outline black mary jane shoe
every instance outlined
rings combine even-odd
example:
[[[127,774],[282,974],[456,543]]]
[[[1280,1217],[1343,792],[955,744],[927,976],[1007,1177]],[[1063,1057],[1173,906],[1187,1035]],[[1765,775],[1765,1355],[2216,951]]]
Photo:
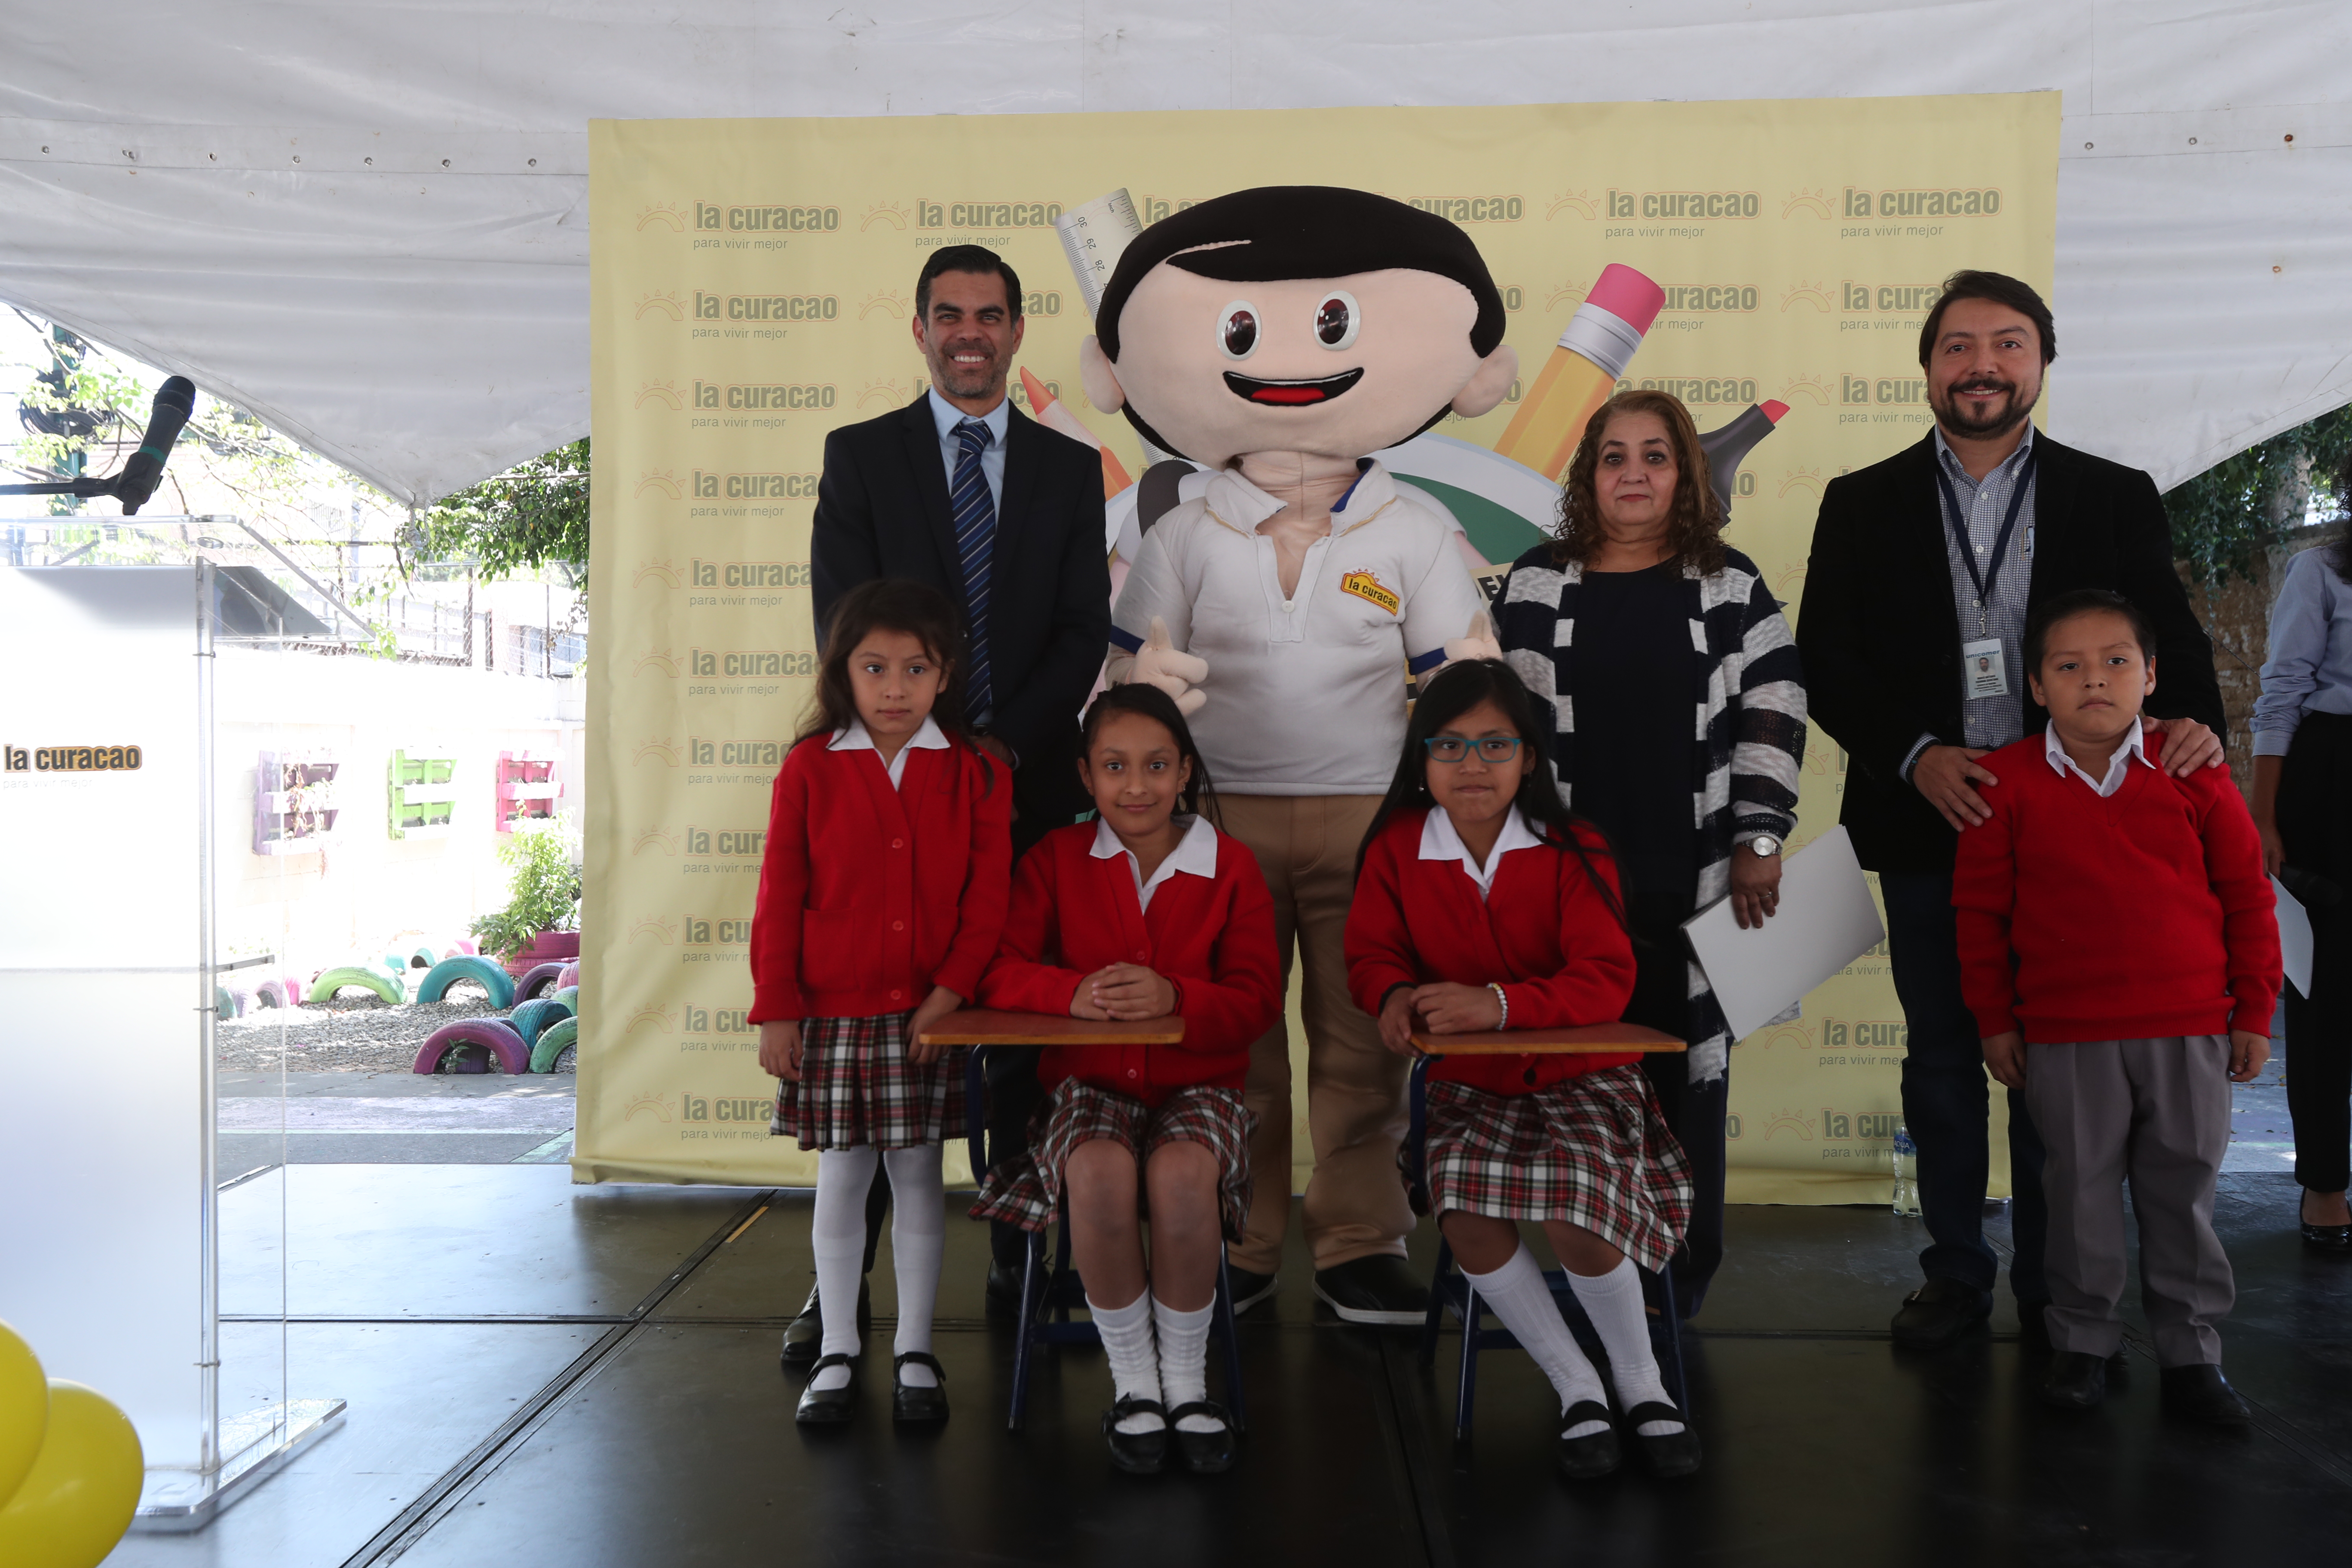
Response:
[[[950,1411],[944,1390],[945,1373],[940,1363],[929,1352],[907,1352],[894,1358],[893,1419],[899,1424],[938,1423],[946,1420]],[[902,1369],[910,1362],[929,1369],[938,1381],[932,1387],[911,1385],[903,1380]]]
[[[1662,1479],[1687,1476],[1700,1468],[1701,1449],[1698,1438],[1685,1413],[1667,1403],[1652,1401],[1635,1406],[1624,1415],[1623,1425],[1639,1446],[1651,1472]],[[1641,1435],[1640,1428],[1644,1423],[1670,1421],[1681,1424],[1678,1432],[1654,1436]]]
[[[1158,1474],[1165,1466],[1168,1447],[1167,1412],[1159,1401],[1129,1396],[1119,1398],[1103,1418],[1103,1429],[1115,1467],[1130,1474]],[[1118,1429],[1118,1423],[1137,1415],[1159,1415],[1164,1423],[1161,1429],[1139,1433],[1124,1433]]]
[[[1220,1404],[1202,1399],[1179,1405],[1166,1413],[1167,1428],[1184,1468],[1196,1475],[1222,1473],[1232,1468],[1235,1458],[1235,1435],[1231,1415]],[[1217,1431],[1197,1432],[1181,1429],[1179,1422],[1198,1415],[1221,1423]]]
[[[1618,1432],[1607,1405],[1589,1399],[1570,1406],[1560,1418],[1560,1436],[1556,1451],[1556,1464],[1561,1474],[1572,1480],[1597,1479],[1615,1472],[1622,1461],[1622,1449]],[[1572,1428],[1591,1422],[1602,1423],[1601,1431],[1575,1438],[1564,1435]]]
[[[2298,1200],[2298,1219],[2302,1239],[2308,1246],[2325,1251],[2339,1253],[2352,1251],[2352,1225],[2315,1224],[2303,1219],[2303,1199]]]
[[[795,1410],[795,1422],[804,1425],[841,1425],[849,1421],[856,1391],[856,1357],[835,1352],[822,1356],[810,1367],[810,1384],[802,1394]],[[850,1369],[851,1381],[837,1389],[820,1391],[814,1387],[815,1375],[835,1365]]]

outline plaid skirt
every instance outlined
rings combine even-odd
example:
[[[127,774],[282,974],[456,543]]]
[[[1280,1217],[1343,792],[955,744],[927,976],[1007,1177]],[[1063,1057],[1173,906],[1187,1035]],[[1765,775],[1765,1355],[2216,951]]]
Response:
[[[914,1065],[907,1057],[907,1028],[912,1011],[860,1018],[808,1018],[802,1023],[803,1051],[801,1081],[781,1081],[770,1128],[774,1136],[797,1136],[802,1149],[835,1150],[869,1146],[886,1150],[940,1142],[965,1135],[964,1047],[950,1048],[929,1065]]]
[[[1045,1230],[1058,1212],[1064,1166],[1074,1148],[1097,1138],[1118,1142],[1135,1156],[1139,1168],[1160,1146],[1181,1140],[1202,1143],[1215,1156],[1219,1169],[1218,1195],[1223,1232],[1230,1242],[1240,1240],[1250,1195],[1249,1137],[1255,1120],[1238,1090],[1200,1085],[1177,1090],[1154,1110],[1136,1099],[1071,1078],[1060,1082],[1049,1102],[1034,1112],[1029,1124],[1029,1152],[996,1163],[986,1174],[970,1215],[974,1218],[1002,1220],[1033,1232]],[[1146,1205],[1142,1182],[1139,1180],[1139,1208]]]
[[[1500,1218],[1567,1221],[1598,1235],[1647,1269],[1656,1271],[1669,1260],[1690,1220],[1695,1185],[1687,1158],[1671,1132],[1641,1067],[1629,1065],[1586,1074],[1538,1091],[1507,1097],[1443,1080],[1427,1084],[1425,1156],[1431,1210],[1456,1209]]]

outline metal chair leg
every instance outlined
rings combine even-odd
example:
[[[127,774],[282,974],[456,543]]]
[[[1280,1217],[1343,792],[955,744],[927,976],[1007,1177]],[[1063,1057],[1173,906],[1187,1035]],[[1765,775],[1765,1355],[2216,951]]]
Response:
[[[1670,1270],[1662,1270],[1648,1278],[1655,1283],[1654,1302],[1658,1314],[1650,1334],[1663,1384],[1678,1409],[1689,1412],[1681,1337],[1681,1320]],[[1653,1293],[1645,1290],[1645,1298]]]
[[[1449,1244],[1444,1240],[1441,1231],[1441,1243],[1433,1271],[1427,1312],[1423,1323],[1420,1344],[1420,1362],[1424,1367],[1433,1365],[1439,1342],[1445,1306],[1444,1282],[1453,1260]]]
[[[1482,1304],[1477,1292],[1465,1277],[1462,1315],[1462,1342],[1454,1436],[1457,1443],[1469,1442],[1473,1424],[1476,1373],[1476,1359],[1479,1348]]]
[[[1214,1303],[1215,1310],[1214,1326],[1223,1341],[1226,1405],[1236,1432],[1245,1431],[1247,1423],[1236,1315],[1234,1309],[1226,1256],[1221,1246]]]
[[[1031,1232],[1025,1247],[1023,1288],[1017,1321],[1014,1365],[1007,1430],[1017,1434],[1024,1428],[1030,1376],[1034,1364],[1034,1349],[1043,1338],[1038,1318],[1045,1291],[1042,1235]]]

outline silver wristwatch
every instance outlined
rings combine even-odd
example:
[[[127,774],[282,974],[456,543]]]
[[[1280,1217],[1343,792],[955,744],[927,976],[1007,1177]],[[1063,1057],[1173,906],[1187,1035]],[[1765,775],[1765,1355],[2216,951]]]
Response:
[[[1783,847],[1781,840],[1772,835],[1759,834],[1751,838],[1747,847],[1759,857],[1771,858],[1780,856]]]

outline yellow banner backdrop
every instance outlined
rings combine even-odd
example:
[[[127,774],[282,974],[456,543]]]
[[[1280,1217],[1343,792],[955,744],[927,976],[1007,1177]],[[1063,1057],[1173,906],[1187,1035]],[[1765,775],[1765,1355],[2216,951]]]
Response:
[[[1060,212],[1125,186],[1145,224],[1196,200],[1255,184],[1333,184],[1374,190],[1444,215],[1473,235],[1506,296],[1511,341],[1530,377],[1605,264],[1630,264],[1664,286],[1668,300],[1626,377],[1678,393],[1707,430],[1770,398],[1791,410],[1740,470],[1730,533],[1795,612],[1822,484],[1922,437],[1929,424],[1915,344],[1939,279],[1960,266],[2000,269],[2050,289],[2060,99],[2055,93],[1927,99],[824,120],[598,121],[592,124],[593,500],[585,945],[576,1179],[811,1184],[814,1159],[766,1132],[772,1082],[758,1068],[745,953],[772,780],[810,695],[815,661],[806,561],[824,435],[923,395],[926,368],[908,330],[915,279],[928,248],[969,241],[994,247],[1021,275],[1029,329],[1019,361],[1139,474],[1141,456],[1125,421],[1090,407],[1077,382],[1077,345],[1091,326],[1052,226]],[[1801,1021],[1759,1032],[1734,1052],[1729,1132],[1734,1201],[1884,1202],[1906,1029],[1880,952],[1809,995]],[[1844,758],[1816,731],[1806,759],[1796,848],[1834,822]],[[1440,429],[1491,447],[1514,408]]]

